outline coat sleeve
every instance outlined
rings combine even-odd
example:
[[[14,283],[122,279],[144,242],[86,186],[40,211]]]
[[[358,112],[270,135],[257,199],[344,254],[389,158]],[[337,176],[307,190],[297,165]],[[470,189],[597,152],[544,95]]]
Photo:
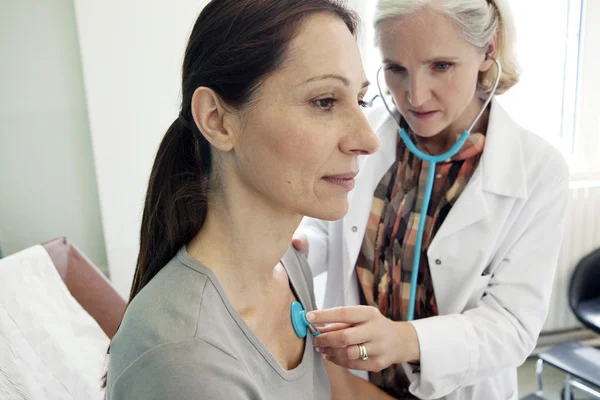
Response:
[[[547,169],[543,180],[533,189],[519,218],[526,219],[519,232],[513,232],[508,253],[500,262],[492,274],[484,295],[477,306],[460,314],[438,316],[411,322],[417,331],[421,353],[420,370],[415,374],[413,366],[403,365],[411,381],[410,391],[418,397],[425,399],[435,399],[445,396],[454,391],[474,384],[507,368],[515,368],[521,365],[534,349],[547,315],[563,234],[568,194],[568,170],[562,159],[559,167]]]

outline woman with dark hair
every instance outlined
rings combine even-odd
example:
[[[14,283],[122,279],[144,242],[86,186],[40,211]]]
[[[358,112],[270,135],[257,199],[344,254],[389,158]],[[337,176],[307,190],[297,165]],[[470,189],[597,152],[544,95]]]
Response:
[[[354,14],[333,0],[213,0],[203,9],[191,33],[183,64],[181,113],[168,130],[158,150],[148,186],[142,222],[140,250],[127,311],[111,344],[107,377],[107,399],[316,399],[388,396],[373,385],[323,360],[308,341],[296,335],[290,319],[290,305],[296,300],[309,310],[315,309],[311,272],[305,259],[288,245],[303,216],[333,220],[341,218],[348,209],[348,195],[358,171],[358,157],[376,152],[379,144],[362,112],[363,97],[368,87],[355,38],[357,22]]]

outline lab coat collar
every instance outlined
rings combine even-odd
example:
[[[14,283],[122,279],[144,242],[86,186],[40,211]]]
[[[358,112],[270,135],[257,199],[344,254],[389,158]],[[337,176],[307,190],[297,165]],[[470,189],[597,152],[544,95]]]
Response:
[[[522,128],[512,119],[497,100],[493,99],[489,120],[485,148],[480,163],[483,178],[482,185],[483,190],[494,194],[522,199],[527,199],[528,193],[525,172],[525,163],[520,132]]]
[[[528,197],[528,193],[525,172],[525,163],[521,140],[521,128],[508,114],[496,99],[492,99],[485,145],[480,164],[471,178],[466,188],[458,200],[454,208],[447,217],[431,245],[430,249],[443,239],[479,221],[489,214],[487,194],[524,199]],[[385,110],[387,117],[375,122],[373,127],[379,134],[382,152],[378,164],[379,173],[375,178],[379,180],[395,161],[398,136],[398,126]]]
[[[479,167],[482,180],[480,187],[484,191],[499,195],[523,199],[528,198],[528,191],[525,173],[525,164],[520,132],[522,129],[508,114],[496,98],[492,100],[485,145]],[[394,163],[396,156],[398,127],[393,118],[385,110],[386,118],[375,122],[374,130],[380,132],[381,151],[383,152],[381,159],[385,172]]]

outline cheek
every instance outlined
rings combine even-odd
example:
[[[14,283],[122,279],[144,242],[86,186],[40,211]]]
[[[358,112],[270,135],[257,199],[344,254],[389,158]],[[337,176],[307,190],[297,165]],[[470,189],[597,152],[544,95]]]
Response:
[[[298,137],[293,130],[286,129],[289,124],[289,117],[286,118],[286,111],[275,104],[269,104],[255,111],[248,119],[248,123],[245,127],[240,145],[241,151],[247,159],[251,161],[249,168],[253,164],[260,165],[282,159],[289,155],[290,149],[297,145]]]
[[[249,131],[241,152],[240,157],[243,164],[239,167],[247,170],[241,173],[246,173],[253,169],[253,175],[262,180],[259,184],[268,186],[284,184],[304,187],[311,184],[317,172],[327,160],[328,156],[325,150],[328,145],[319,140],[320,135],[316,134],[314,129],[310,129],[305,122],[301,123],[277,121],[276,123],[262,124],[253,128],[251,134]]]
[[[400,110],[400,111],[404,111],[408,109],[408,101],[407,90],[400,88],[391,91],[393,102]],[[392,104],[389,105],[392,106]]]
[[[472,100],[476,92],[476,79],[472,79],[473,75],[470,73],[468,74],[460,74],[463,76],[458,76],[452,77],[445,82],[441,97],[446,106],[454,108],[461,108]]]
[[[296,124],[296,126],[287,124],[287,128],[281,126],[267,138],[265,145],[265,152],[270,152],[277,160],[283,168],[294,170],[300,168],[305,168],[311,165],[311,158],[319,151],[319,143],[314,136],[309,134],[309,130],[300,125]]]

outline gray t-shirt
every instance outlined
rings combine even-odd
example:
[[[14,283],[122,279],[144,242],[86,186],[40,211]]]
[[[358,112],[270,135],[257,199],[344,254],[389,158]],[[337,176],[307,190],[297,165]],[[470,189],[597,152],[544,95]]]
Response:
[[[328,378],[319,354],[314,351],[309,335],[306,340],[302,363],[292,370],[285,370],[275,358],[264,346],[232,307],[214,273],[191,257],[184,248],[148,283],[129,305],[120,328],[111,343],[106,394],[106,400],[143,400],[252,399],[331,399]],[[307,310],[315,309],[311,272],[305,258],[290,247],[282,261],[296,295]]]

